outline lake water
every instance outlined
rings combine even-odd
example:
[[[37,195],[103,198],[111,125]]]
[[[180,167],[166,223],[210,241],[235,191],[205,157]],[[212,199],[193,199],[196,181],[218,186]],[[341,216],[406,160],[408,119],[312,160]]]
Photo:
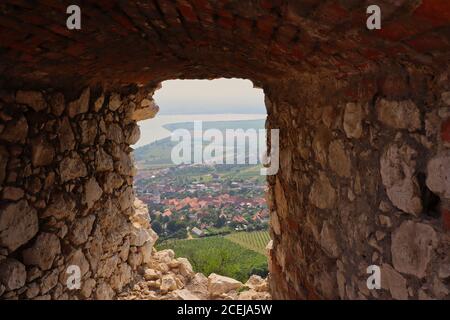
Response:
[[[171,136],[171,132],[162,126],[169,124],[176,123],[199,121],[228,121],[251,120],[257,120],[266,119],[266,114],[194,114],[192,115],[157,115],[155,118],[141,121],[137,123],[140,126],[141,136],[138,142],[132,147],[135,148],[140,147]]]

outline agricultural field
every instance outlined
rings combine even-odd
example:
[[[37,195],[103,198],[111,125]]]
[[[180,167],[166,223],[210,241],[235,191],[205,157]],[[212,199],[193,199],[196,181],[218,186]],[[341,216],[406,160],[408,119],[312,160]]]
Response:
[[[238,232],[229,234],[225,238],[245,248],[259,253],[264,255],[266,253],[265,249],[270,240],[270,236],[268,231],[256,231],[252,232]]]
[[[170,249],[174,250],[177,257],[185,257],[190,261],[195,271],[203,273],[207,276],[212,273],[215,273],[233,278],[245,283],[251,274],[257,274],[265,277],[268,272],[267,258],[262,254],[246,248],[221,236],[212,236],[212,237],[184,240],[168,240],[156,246],[157,250]]]

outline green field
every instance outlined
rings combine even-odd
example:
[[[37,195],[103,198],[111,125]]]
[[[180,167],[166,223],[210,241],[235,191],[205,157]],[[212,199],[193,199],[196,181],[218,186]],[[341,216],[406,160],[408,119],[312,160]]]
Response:
[[[207,276],[212,273],[215,273],[233,278],[243,282],[247,281],[250,275],[255,274],[266,276],[268,272],[267,257],[262,254],[246,248],[232,241],[220,236],[214,236],[205,238],[186,240],[168,240],[156,246],[158,250],[169,249],[173,249],[177,257],[185,257],[190,261],[195,271],[203,273]]]
[[[232,233],[226,236],[226,240],[227,239],[247,249],[257,252],[261,254],[265,254],[266,250],[265,249],[270,240],[270,236],[268,231],[255,231],[253,232],[242,232]]]

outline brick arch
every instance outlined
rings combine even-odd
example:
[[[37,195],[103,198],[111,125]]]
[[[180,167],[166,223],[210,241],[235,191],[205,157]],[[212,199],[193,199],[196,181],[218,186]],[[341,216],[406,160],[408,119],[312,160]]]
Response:
[[[286,1],[251,0],[95,1],[82,1],[82,30],[70,31],[65,28],[66,5],[47,1],[10,0],[0,3],[0,103],[0,175],[1,189],[0,234],[0,294],[2,298],[113,298],[126,286],[150,258],[155,238],[138,203],[133,204],[130,146],[138,138],[137,120],[154,116],[157,109],[151,98],[158,83],[166,79],[232,77],[247,78],[265,89],[269,128],[280,128],[280,172],[268,178],[272,242],[270,253],[271,287],[273,298],[386,299],[448,298],[448,239],[450,199],[447,175],[449,159],[449,42],[450,6],[447,0],[398,1],[377,1],[383,12],[383,28],[377,32],[365,29],[365,5],[360,1],[330,0]],[[65,286],[67,266],[74,264],[81,266],[83,287],[72,292]],[[379,265],[383,274],[382,290],[368,290],[365,284],[368,265]],[[439,206],[429,206],[429,193],[439,198]]]

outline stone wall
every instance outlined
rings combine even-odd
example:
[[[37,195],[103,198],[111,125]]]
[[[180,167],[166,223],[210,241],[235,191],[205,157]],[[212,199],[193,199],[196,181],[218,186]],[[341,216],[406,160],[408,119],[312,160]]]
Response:
[[[390,71],[339,80],[325,74],[307,75],[266,86],[266,102],[269,115],[268,128],[280,128],[280,170],[278,175],[269,178],[270,188],[268,200],[271,211],[271,234],[273,239],[270,262],[272,296],[276,298],[301,299],[448,299],[450,287],[450,213],[450,138],[449,134],[450,108],[450,75],[448,71],[437,75],[423,70],[390,66],[385,68]],[[369,276],[366,272],[369,265],[378,265],[381,269],[382,290],[367,290],[366,281]]]
[[[135,209],[132,185],[134,169],[129,147],[139,139],[139,129],[135,121],[154,116],[158,109],[151,99],[152,91],[129,87],[120,92],[104,92],[100,89],[87,87],[77,94],[75,99],[51,90],[45,91],[1,91],[0,96],[0,299],[100,299],[111,298],[133,279],[141,264],[149,261],[157,236],[149,227],[148,212]],[[81,289],[69,290],[67,282],[71,265],[79,266],[81,274]]]

